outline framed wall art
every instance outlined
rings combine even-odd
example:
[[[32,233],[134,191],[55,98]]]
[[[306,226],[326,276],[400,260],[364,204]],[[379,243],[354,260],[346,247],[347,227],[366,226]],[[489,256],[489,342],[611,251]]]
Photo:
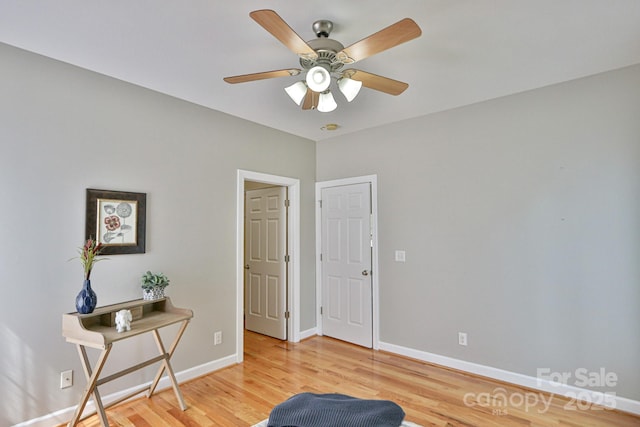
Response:
[[[122,254],[145,253],[146,193],[138,193],[91,189],[86,189],[86,212],[85,239],[93,238],[103,245],[102,254],[107,255]]]

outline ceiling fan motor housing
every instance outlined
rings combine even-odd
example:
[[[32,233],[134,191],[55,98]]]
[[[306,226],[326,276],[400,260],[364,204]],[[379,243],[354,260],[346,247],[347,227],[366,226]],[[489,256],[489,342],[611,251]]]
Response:
[[[333,28],[333,23],[328,20],[318,20],[313,23],[312,28],[318,38],[306,42],[318,55],[316,59],[300,58],[300,64],[306,71],[316,66],[321,66],[331,73],[338,70],[345,64],[336,59],[336,54],[344,49],[344,46],[338,41],[328,38]]]
[[[306,42],[318,55],[317,59],[300,58],[300,64],[306,71],[318,65],[322,66],[330,72],[336,71],[343,67],[344,63],[336,59],[336,54],[344,49],[344,46],[339,42],[335,40],[327,38],[319,38]]]

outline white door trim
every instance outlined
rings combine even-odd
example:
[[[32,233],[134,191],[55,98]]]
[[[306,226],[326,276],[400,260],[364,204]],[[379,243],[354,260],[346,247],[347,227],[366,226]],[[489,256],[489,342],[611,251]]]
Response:
[[[378,215],[377,204],[377,175],[369,175],[365,176],[355,177],[320,182],[317,182],[315,190],[316,208],[315,222],[316,226],[316,306],[317,334],[322,336],[322,317],[320,313],[320,309],[322,301],[322,274],[320,257],[322,245],[322,235],[320,201],[323,188],[363,183],[368,183],[371,185],[372,231],[373,237],[372,260],[372,283],[373,349],[379,350],[379,282],[378,245],[377,238],[378,234],[377,219]]]
[[[300,342],[300,208],[300,179],[272,175],[238,169],[237,174],[237,205],[236,246],[236,359],[237,363],[243,362],[244,338],[244,324],[243,320],[244,300],[244,195],[245,181],[254,181],[288,187],[288,195],[290,203],[289,210],[288,235],[289,255],[290,254],[288,291],[290,316],[288,320],[288,328],[289,332],[288,341],[293,342]]]

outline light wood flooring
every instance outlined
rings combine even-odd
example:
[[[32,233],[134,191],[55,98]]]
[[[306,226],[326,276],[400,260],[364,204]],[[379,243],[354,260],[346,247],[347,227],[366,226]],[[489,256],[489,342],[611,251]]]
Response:
[[[162,426],[181,427],[222,426],[247,427],[267,418],[272,407],[298,392],[332,393],[336,392],[361,398],[393,400],[405,410],[407,420],[426,426],[640,426],[640,417],[616,411],[596,408],[579,409],[569,400],[544,394],[383,352],[363,348],[326,337],[313,337],[296,344],[284,342],[253,333],[247,332],[245,336],[245,362],[184,383],[180,386],[188,408],[184,413],[179,408],[172,390],[168,389],[156,394],[149,399],[145,397],[121,404],[106,410],[111,426],[158,427]],[[98,427],[100,423],[95,415],[80,423],[84,427]],[[506,395],[506,406],[499,398]],[[532,404],[527,408],[526,399]]]

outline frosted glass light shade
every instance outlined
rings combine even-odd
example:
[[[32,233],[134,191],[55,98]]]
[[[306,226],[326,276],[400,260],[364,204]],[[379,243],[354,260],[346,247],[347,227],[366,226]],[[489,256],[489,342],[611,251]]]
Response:
[[[337,83],[340,90],[347,100],[349,103],[356,97],[359,92],[361,88],[363,83],[361,81],[357,81],[346,77],[342,77],[344,78],[339,79]]]
[[[321,112],[330,112],[336,109],[337,105],[331,92],[327,91],[320,94],[318,103],[317,110]]]
[[[307,92],[307,86],[303,81],[299,81],[290,86],[285,88],[285,90],[290,97],[297,105],[301,104]]]
[[[331,80],[330,73],[324,68],[320,66],[315,66],[308,71],[306,77],[306,83],[310,89],[316,92],[323,92],[329,87]]]

